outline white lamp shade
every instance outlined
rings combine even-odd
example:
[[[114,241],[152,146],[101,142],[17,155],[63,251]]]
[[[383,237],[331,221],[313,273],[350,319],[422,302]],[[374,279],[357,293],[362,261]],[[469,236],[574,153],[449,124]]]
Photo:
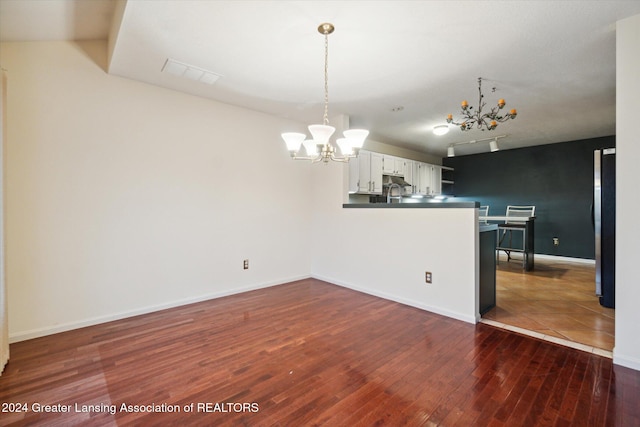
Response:
[[[317,145],[315,140],[305,140],[303,143],[306,152],[308,157],[314,157],[318,155],[318,145]]]
[[[343,131],[344,137],[350,140],[351,147],[356,148],[362,148],[365,140],[369,133],[369,131],[364,129],[352,129],[348,130]]]
[[[282,133],[281,135],[286,144],[289,151],[296,152],[299,150],[302,143],[306,137],[306,135],[301,133],[290,132],[288,133]]]
[[[353,141],[348,138],[340,138],[336,140],[336,143],[339,147],[342,154],[346,156],[348,155],[352,155],[353,153],[353,149],[352,142]]]
[[[334,127],[326,125],[309,125],[308,128],[312,136],[312,139],[318,144],[323,145],[327,143],[335,131]]]
[[[447,152],[448,157],[454,157],[455,155],[455,151],[453,146],[449,146]]]
[[[497,151],[499,150],[497,142],[497,140],[492,140],[490,143],[490,151],[493,152]]]

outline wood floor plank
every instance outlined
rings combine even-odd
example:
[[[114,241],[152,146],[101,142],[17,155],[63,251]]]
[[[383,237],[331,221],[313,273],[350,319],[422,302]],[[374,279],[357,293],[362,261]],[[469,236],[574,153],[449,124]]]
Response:
[[[180,426],[221,425],[281,426],[302,425],[394,425],[493,426],[544,425],[640,425],[640,372],[612,365],[612,360],[481,324],[469,324],[315,280],[309,279],[12,344],[11,359],[0,379],[0,403],[26,403],[29,411],[0,413],[0,425]],[[38,405],[73,409],[63,413],[36,411]],[[105,410],[75,411],[75,405]],[[139,409],[130,412],[121,408],[137,404]]]

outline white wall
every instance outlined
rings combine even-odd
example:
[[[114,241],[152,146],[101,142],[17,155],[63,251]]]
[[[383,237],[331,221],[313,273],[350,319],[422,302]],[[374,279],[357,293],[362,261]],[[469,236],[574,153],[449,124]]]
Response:
[[[315,190],[313,217],[313,237],[314,241],[311,272],[314,277],[344,286],[472,323],[479,318],[477,298],[478,274],[476,263],[478,247],[478,235],[476,209],[343,209],[347,185],[348,175],[341,164],[331,164],[313,171]],[[433,272],[433,283],[428,286],[425,282],[425,271]]]
[[[638,119],[635,113],[640,95],[640,14],[617,22],[616,32],[617,36],[616,59],[616,154],[616,230],[616,309],[614,362],[640,371],[640,307],[640,281],[638,277],[637,261],[640,238],[640,226],[638,226],[638,212],[640,212],[640,194],[637,189],[638,175],[638,163],[640,159],[640,139],[637,125]]]
[[[0,69],[0,376],[8,360],[10,351],[8,321],[8,306],[5,275],[5,227],[4,214],[5,210],[4,205],[4,144],[6,129],[5,123],[6,101],[6,73],[4,69]]]
[[[303,162],[292,162],[280,137],[282,130],[299,125],[267,115],[105,74],[106,43],[31,42],[1,44],[2,67],[8,70],[8,132],[6,142],[6,178],[7,272],[10,336],[15,341],[163,307],[306,277],[310,271],[309,247],[311,166]],[[250,259],[250,270],[241,269],[244,258]]]

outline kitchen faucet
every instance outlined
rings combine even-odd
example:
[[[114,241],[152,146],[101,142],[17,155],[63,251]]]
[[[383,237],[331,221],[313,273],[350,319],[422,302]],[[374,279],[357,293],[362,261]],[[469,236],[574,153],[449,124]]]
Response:
[[[387,203],[391,203],[392,198],[393,199],[397,199],[398,203],[402,203],[402,193],[403,189],[402,188],[399,184],[393,183],[393,184],[389,185],[387,193]],[[398,194],[397,196],[393,196],[391,195],[393,187],[398,189]]]

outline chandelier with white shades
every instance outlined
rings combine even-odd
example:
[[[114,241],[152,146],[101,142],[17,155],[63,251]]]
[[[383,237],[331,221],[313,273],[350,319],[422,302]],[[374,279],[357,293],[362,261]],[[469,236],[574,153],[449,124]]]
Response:
[[[323,23],[318,28],[318,32],[325,36],[324,95],[324,109],[323,124],[316,124],[308,126],[312,139],[306,139],[306,134],[293,132],[281,133],[292,158],[296,160],[309,160],[314,163],[321,161],[326,164],[330,160],[340,162],[347,162],[352,158],[356,158],[370,131],[362,129],[352,129],[343,131],[344,137],[335,141],[342,155],[337,154],[335,146],[329,141],[336,129],[329,125],[328,114],[328,37],[334,30],[334,26],[329,23]],[[300,155],[301,145],[304,148],[306,155]]]

